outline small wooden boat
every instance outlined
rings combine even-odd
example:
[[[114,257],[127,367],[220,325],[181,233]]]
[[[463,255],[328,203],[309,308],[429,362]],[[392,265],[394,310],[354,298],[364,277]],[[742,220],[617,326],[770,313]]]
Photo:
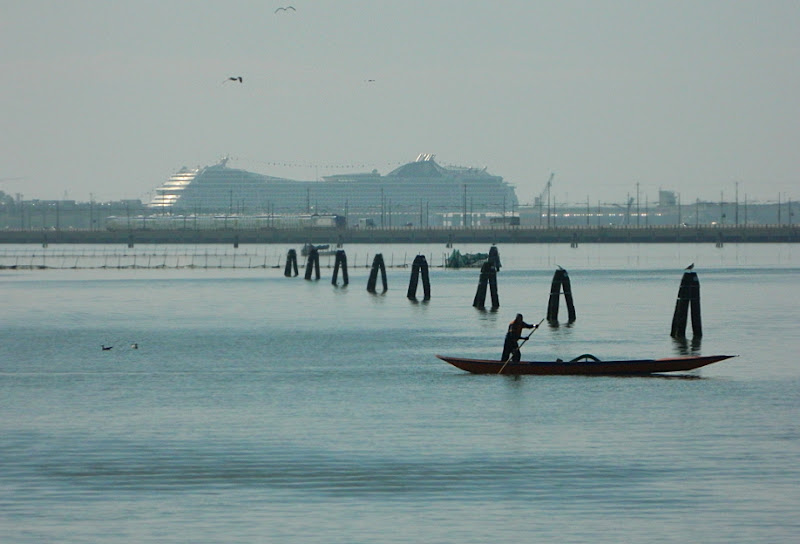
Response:
[[[330,244],[321,244],[317,245],[306,243],[301,249],[301,256],[308,256],[310,253],[312,248],[317,250],[318,256],[335,255],[336,253],[336,249],[331,249]]]
[[[445,361],[462,370],[477,374],[534,375],[642,375],[690,371],[717,362],[734,357],[735,355],[689,356],[657,359],[615,360],[603,361],[590,354],[585,354],[568,361],[531,361],[509,362],[494,360],[473,359],[435,355],[440,359]]]

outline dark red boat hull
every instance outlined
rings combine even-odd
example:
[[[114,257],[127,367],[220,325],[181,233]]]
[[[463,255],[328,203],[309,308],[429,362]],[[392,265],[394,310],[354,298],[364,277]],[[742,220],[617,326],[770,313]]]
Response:
[[[462,358],[436,355],[439,359],[443,360],[462,370],[477,374],[532,375],[641,375],[689,371],[736,356],[733,355],[719,355],[654,359],[608,361],[549,362],[541,361],[523,361],[516,363],[510,362],[504,366],[503,361]]]

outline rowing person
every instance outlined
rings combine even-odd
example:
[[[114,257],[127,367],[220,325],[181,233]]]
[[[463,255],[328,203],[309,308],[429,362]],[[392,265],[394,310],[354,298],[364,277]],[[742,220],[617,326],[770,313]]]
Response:
[[[522,314],[518,313],[513,321],[510,322],[507,333],[505,337],[503,352],[501,360],[506,362],[510,360],[514,362],[520,361],[521,355],[517,341],[521,338],[523,329],[536,329],[539,325],[532,325],[524,322]]]

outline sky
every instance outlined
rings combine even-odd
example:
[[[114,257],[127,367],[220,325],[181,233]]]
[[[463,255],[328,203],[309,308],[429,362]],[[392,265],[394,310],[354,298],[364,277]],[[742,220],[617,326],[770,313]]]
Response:
[[[657,201],[659,189],[676,191],[682,200],[770,201],[800,198],[800,8],[798,0],[615,0],[511,1],[433,0],[89,1],[0,0],[0,190],[23,198],[93,200],[146,199],[179,168],[212,165],[227,155],[232,167],[308,181],[327,175],[376,169],[383,174],[423,153],[434,153],[439,164],[481,167],[515,185],[521,203],[534,202],[553,172],[552,196],[559,202],[622,202],[639,190],[641,201]],[[226,80],[241,75],[243,83]]]

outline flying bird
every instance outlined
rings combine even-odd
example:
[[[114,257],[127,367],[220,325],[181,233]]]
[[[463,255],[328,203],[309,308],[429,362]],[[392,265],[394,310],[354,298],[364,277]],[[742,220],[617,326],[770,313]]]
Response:
[[[692,270],[694,267],[694,263],[692,263],[688,266],[687,266],[685,270]]]
[[[242,76],[231,76],[222,82],[223,84],[229,81],[238,81],[239,83],[243,83],[243,79]]]
[[[289,10],[293,11],[297,11],[296,10],[293,6],[290,5],[285,7],[280,7],[276,9],[274,13],[276,13],[276,15],[279,11],[283,11],[285,12]]]

